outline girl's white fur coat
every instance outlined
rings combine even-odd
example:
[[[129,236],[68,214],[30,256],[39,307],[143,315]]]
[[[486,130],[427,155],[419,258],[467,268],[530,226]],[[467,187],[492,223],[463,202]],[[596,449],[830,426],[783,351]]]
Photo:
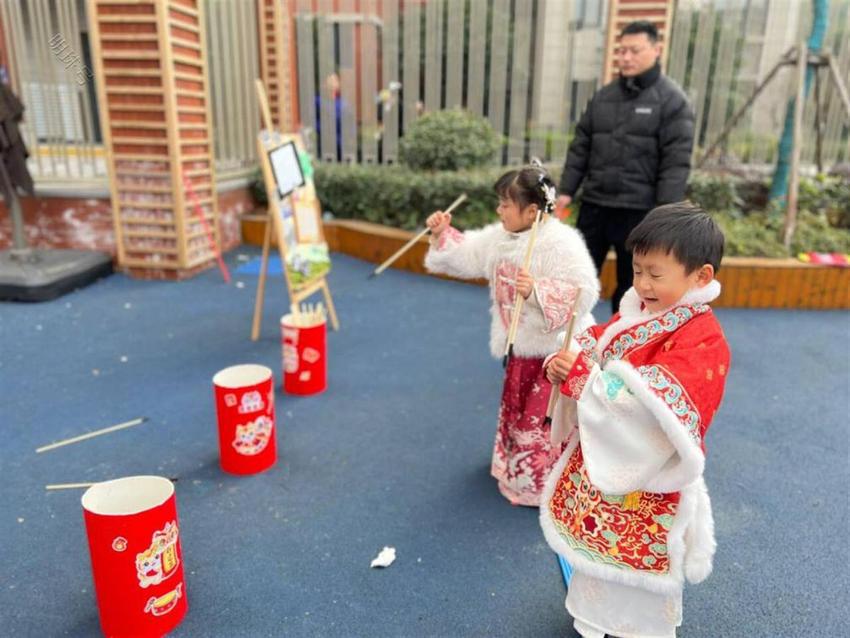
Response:
[[[545,215],[537,233],[529,271],[535,282],[535,292],[524,303],[513,351],[517,357],[544,357],[559,348],[558,333],[566,322],[568,314],[558,326],[547,322],[542,309],[543,297],[540,293],[538,282],[541,278],[559,280],[580,290],[575,331],[577,333],[594,323],[591,311],[599,298],[599,286],[596,271],[582,236],[575,229]],[[490,282],[491,314],[490,349],[493,356],[499,358],[504,354],[508,328],[498,308],[496,290],[499,267],[507,262],[518,268],[522,267],[531,231],[512,233],[505,230],[499,222],[480,229],[461,233],[451,228],[445,232],[449,234],[431,247],[425,258],[425,266],[431,272],[467,279],[485,278]]]

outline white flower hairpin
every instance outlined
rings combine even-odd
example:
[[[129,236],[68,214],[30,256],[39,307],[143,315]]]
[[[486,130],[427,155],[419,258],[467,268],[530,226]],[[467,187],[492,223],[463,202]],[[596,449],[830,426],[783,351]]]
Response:
[[[532,157],[530,161],[531,167],[536,168],[539,172],[538,183],[545,201],[545,212],[550,214],[554,212],[557,192],[555,187],[548,175],[540,159],[536,157]]]

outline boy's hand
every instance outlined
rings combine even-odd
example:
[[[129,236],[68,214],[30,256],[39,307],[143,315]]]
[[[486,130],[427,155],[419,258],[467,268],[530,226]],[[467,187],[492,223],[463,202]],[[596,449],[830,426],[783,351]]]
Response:
[[[516,278],[516,288],[518,293],[526,299],[530,296],[533,290],[534,280],[525,269],[520,269]]]
[[[432,237],[437,238],[450,226],[452,217],[450,213],[445,213],[441,211],[436,211],[426,219],[426,226],[430,229]]]
[[[547,377],[552,384],[559,385],[565,381],[577,358],[577,354],[571,351],[566,352],[560,352],[554,357],[550,361],[547,367],[546,372]]]

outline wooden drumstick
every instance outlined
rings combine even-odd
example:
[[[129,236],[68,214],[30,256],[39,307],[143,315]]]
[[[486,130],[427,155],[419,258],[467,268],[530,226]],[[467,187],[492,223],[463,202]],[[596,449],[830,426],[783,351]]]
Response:
[[[550,425],[552,421],[552,415],[560,395],[560,391],[558,385],[552,384],[546,414],[544,421],[544,425]],[[574,309],[569,320],[564,342],[559,353],[566,353],[569,349],[577,313]],[[580,290],[576,296],[573,308],[577,306]]]
[[[507,363],[513,352],[513,347],[518,327],[519,319],[525,298],[517,291],[511,317],[511,321],[503,359],[503,367],[506,367]],[[542,211],[538,210],[537,215],[531,229],[531,232],[523,264],[523,270],[528,271],[540,221],[541,221]]]
[[[430,229],[426,227],[412,238],[389,258],[375,269],[370,275],[370,278],[373,278],[380,274],[386,269],[430,231]],[[467,196],[464,192],[443,212],[449,213],[466,200]]]

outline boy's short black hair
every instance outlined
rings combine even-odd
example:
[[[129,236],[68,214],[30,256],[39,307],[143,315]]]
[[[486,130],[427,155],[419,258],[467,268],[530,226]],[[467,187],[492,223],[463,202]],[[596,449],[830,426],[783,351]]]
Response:
[[[655,44],[658,40],[658,31],[655,25],[651,22],[644,20],[640,20],[631,22],[625,26],[621,32],[621,37],[625,35],[631,35],[645,33],[650,41]]]
[[[676,260],[684,265],[687,275],[706,264],[712,264],[715,274],[719,270],[724,250],[724,236],[714,219],[699,206],[689,201],[684,201],[656,207],[632,230],[626,242],[626,249],[632,253],[645,254],[650,251],[657,250],[672,254]]]

